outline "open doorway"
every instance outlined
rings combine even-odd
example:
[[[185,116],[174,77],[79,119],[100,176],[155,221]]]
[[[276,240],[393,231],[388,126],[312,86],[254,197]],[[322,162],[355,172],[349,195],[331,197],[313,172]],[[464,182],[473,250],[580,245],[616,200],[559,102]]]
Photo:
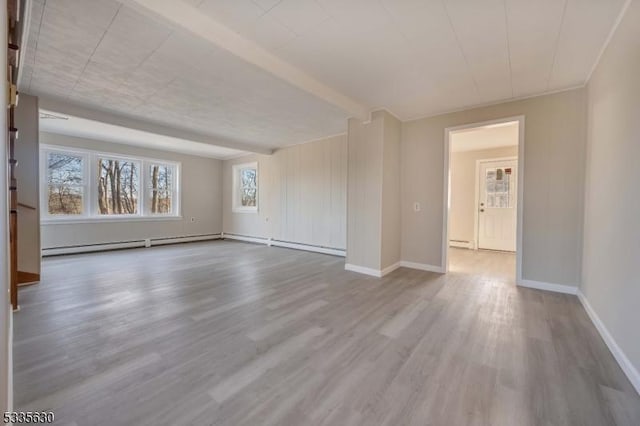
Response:
[[[446,129],[445,183],[446,187],[445,238],[443,242],[443,255],[446,270],[496,277],[519,282],[521,261],[521,228],[522,176],[523,131],[524,117],[515,117]]]

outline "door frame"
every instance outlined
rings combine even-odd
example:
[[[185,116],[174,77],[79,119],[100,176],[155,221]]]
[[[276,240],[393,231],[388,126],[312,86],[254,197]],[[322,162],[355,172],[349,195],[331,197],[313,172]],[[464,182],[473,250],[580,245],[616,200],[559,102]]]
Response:
[[[449,226],[450,204],[451,196],[450,192],[451,166],[450,168],[451,150],[450,135],[457,131],[484,126],[509,122],[518,122],[519,131],[518,150],[518,176],[517,201],[518,205],[517,218],[516,243],[516,284],[520,285],[523,280],[522,276],[523,240],[524,183],[525,139],[525,115],[519,115],[449,127],[444,128],[444,164],[443,187],[443,232],[441,244],[441,256],[442,262],[441,269],[444,274],[449,273],[449,260],[448,256],[449,242]]]
[[[508,156],[506,157],[502,157],[482,159],[476,160],[475,171],[475,205],[476,207],[474,211],[474,234],[473,249],[478,250],[479,248],[479,214],[478,207],[480,199],[480,167],[481,163],[485,162],[504,161],[517,160],[519,156]],[[517,215],[520,207],[518,197],[516,197],[516,215]],[[519,181],[519,167],[517,166],[517,180]],[[519,182],[516,182],[517,189],[518,191]]]

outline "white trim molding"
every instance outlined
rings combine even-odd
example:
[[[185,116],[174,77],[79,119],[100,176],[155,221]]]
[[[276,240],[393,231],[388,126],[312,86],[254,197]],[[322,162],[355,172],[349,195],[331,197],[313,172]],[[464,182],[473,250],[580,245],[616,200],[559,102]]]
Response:
[[[382,271],[376,269],[345,263],[345,270],[358,273],[367,275],[379,278],[382,277]]]
[[[384,268],[380,271],[381,275],[381,277],[383,277],[399,268],[401,263],[400,261],[397,262],[389,266]]]
[[[402,267],[419,270],[423,271],[439,273],[441,274],[445,272],[441,266],[436,266],[432,265],[413,262],[407,261],[400,261],[400,266]]]
[[[270,239],[262,237],[254,237],[234,234],[222,233],[221,238],[223,239],[227,239],[253,243],[259,244],[263,244],[268,245]]]
[[[611,334],[590,304],[585,295],[578,289],[577,295],[586,312],[601,336],[605,343],[638,394],[640,394],[640,373],[626,355],[617,343]]]
[[[576,286],[565,285],[552,283],[540,282],[538,281],[521,279],[517,281],[517,286],[523,287],[554,292],[559,293],[567,294],[576,295],[578,291],[578,287]]]
[[[343,257],[346,257],[346,251],[342,249],[307,244],[285,241],[264,237],[256,237],[234,234],[222,233],[221,238],[259,244],[264,244],[271,247],[272,246],[319,253]]]
[[[313,252],[332,255],[336,256],[345,257],[346,255],[346,250],[311,245],[281,241],[271,239],[269,245],[274,246],[293,249]]]
[[[470,241],[454,240],[449,240],[449,247],[461,248],[468,249],[474,249],[474,243]]]
[[[442,267],[438,266],[405,261],[399,261],[381,270],[350,264],[345,264],[345,270],[364,274],[380,278],[383,277],[401,267],[430,272],[443,273]]]
[[[450,183],[451,167],[450,163],[451,143],[451,134],[462,130],[483,127],[488,125],[511,122],[518,122],[519,130],[518,140],[517,173],[517,221],[516,244],[516,282],[525,281],[522,279],[523,235],[524,187],[525,121],[525,115],[518,116],[506,117],[487,121],[472,123],[458,126],[448,127],[444,129],[444,161],[443,192],[443,231],[441,243],[442,273],[447,273],[449,268],[448,250],[449,246],[449,225],[450,203],[450,191],[451,187]]]

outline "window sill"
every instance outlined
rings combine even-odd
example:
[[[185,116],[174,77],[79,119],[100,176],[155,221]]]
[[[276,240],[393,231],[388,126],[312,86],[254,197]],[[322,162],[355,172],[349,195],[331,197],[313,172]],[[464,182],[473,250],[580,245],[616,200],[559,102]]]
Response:
[[[51,218],[41,219],[41,225],[59,225],[91,223],[111,223],[134,222],[174,221],[183,220],[183,216],[143,216],[141,217],[93,217],[49,219]]]

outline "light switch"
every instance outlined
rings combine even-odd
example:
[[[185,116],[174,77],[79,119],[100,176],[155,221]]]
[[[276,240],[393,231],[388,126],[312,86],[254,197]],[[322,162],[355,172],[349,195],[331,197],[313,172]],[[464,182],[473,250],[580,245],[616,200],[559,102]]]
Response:
[[[414,211],[417,212],[421,211],[421,206],[419,202],[415,202],[414,205]]]

